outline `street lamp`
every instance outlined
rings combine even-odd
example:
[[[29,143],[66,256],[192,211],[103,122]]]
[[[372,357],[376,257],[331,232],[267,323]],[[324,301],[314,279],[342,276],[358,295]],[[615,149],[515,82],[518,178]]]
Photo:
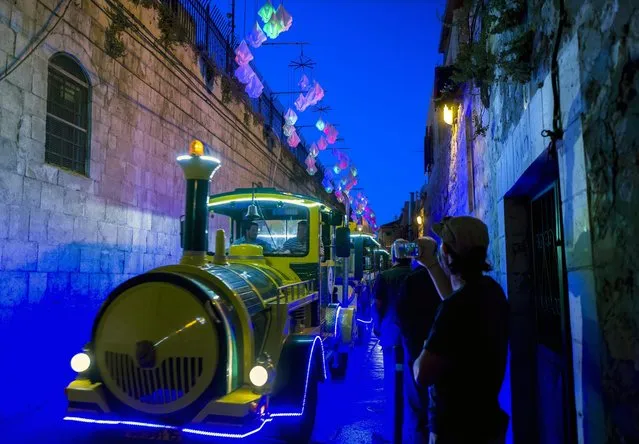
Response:
[[[443,119],[446,124],[451,125],[453,124],[453,109],[448,107],[448,105],[444,105],[443,114]]]

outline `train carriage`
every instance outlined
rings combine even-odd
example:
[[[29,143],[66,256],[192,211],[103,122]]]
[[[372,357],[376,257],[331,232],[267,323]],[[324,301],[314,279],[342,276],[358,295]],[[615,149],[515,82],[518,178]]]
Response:
[[[289,442],[308,442],[314,425],[318,385],[327,375],[327,356],[352,342],[356,328],[355,308],[330,305],[334,277],[335,233],[344,220],[340,211],[314,198],[263,188],[243,189],[208,197],[209,181],[220,166],[218,159],[204,155],[200,141],[193,141],[188,155],[177,157],[187,182],[185,214],[182,226],[183,255],[179,264],[156,268],[121,284],[108,295],[96,318],[89,343],[70,362],[78,377],[65,388],[68,401],[67,421],[123,429],[159,439],[166,434],[202,438],[245,438],[271,428]],[[215,233],[215,252],[209,252],[208,226],[210,217],[227,219],[229,238],[222,229]],[[243,241],[242,223],[257,223],[260,242]],[[305,221],[308,236],[300,236],[300,222]]]

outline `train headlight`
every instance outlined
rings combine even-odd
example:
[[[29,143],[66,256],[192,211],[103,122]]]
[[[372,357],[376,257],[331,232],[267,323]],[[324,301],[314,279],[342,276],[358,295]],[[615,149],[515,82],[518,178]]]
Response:
[[[91,364],[91,359],[88,354],[84,353],[78,353],[72,357],[70,364],[73,370],[78,373],[82,373],[86,371],[90,368]]]
[[[262,387],[268,382],[269,378],[269,373],[267,369],[261,365],[256,365],[250,370],[249,377],[251,383],[256,387]]]

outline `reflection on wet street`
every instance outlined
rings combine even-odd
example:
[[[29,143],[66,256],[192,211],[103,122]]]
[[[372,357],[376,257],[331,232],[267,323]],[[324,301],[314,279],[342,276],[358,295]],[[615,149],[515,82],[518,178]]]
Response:
[[[354,348],[350,355],[346,381],[328,381],[321,387],[318,414],[315,425],[314,442],[319,443],[357,443],[365,444],[373,442],[373,434],[381,433],[383,424],[382,418],[384,406],[383,383],[383,366],[382,351],[377,338],[372,337],[368,344]]]

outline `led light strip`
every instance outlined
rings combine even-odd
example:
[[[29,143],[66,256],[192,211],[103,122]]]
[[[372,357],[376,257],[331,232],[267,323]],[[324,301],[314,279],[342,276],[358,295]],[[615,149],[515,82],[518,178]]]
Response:
[[[369,324],[373,322],[372,318],[368,320],[366,320],[366,321],[359,318],[358,317],[357,321],[365,324]]]
[[[336,338],[337,334],[339,318],[339,314],[342,309],[342,307],[340,306],[338,306],[336,313],[334,329],[334,335]]]
[[[302,408],[300,412],[290,413],[274,413],[269,416],[274,417],[298,417],[303,415],[305,407],[307,395],[310,372],[312,361],[313,354],[316,343],[319,342],[321,346],[322,350],[322,360],[323,366],[324,378],[326,378],[326,372],[324,350],[323,343],[320,337],[316,336],[314,339],[309,356],[307,366],[307,370],[304,393],[302,404]]]
[[[272,418],[261,419],[260,425],[254,429],[242,434],[234,433],[213,432],[205,430],[186,428],[181,429],[177,427],[159,424],[129,421],[111,420],[101,420],[71,416],[63,417],[64,420],[69,421],[106,425],[124,425],[149,428],[172,430],[177,430],[185,433],[211,437],[241,439],[252,435],[262,430],[266,423],[271,422]]]
[[[315,336],[308,359],[304,393],[302,404],[302,410],[298,413],[277,413],[271,414],[269,418],[262,418],[259,426],[254,429],[242,434],[236,433],[213,432],[205,430],[186,428],[181,429],[177,427],[159,424],[117,420],[104,420],[85,418],[73,416],[67,416],[62,419],[69,421],[106,425],[126,425],[140,427],[173,430],[178,430],[185,433],[210,437],[242,439],[257,433],[265,426],[265,424],[272,421],[272,417],[298,417],[303,415],[307,398],[308,386],[315,345],[319,342],[322,350],[322,361],[324,378],[327,379],[324,348],[322,340],[319,336]]]

